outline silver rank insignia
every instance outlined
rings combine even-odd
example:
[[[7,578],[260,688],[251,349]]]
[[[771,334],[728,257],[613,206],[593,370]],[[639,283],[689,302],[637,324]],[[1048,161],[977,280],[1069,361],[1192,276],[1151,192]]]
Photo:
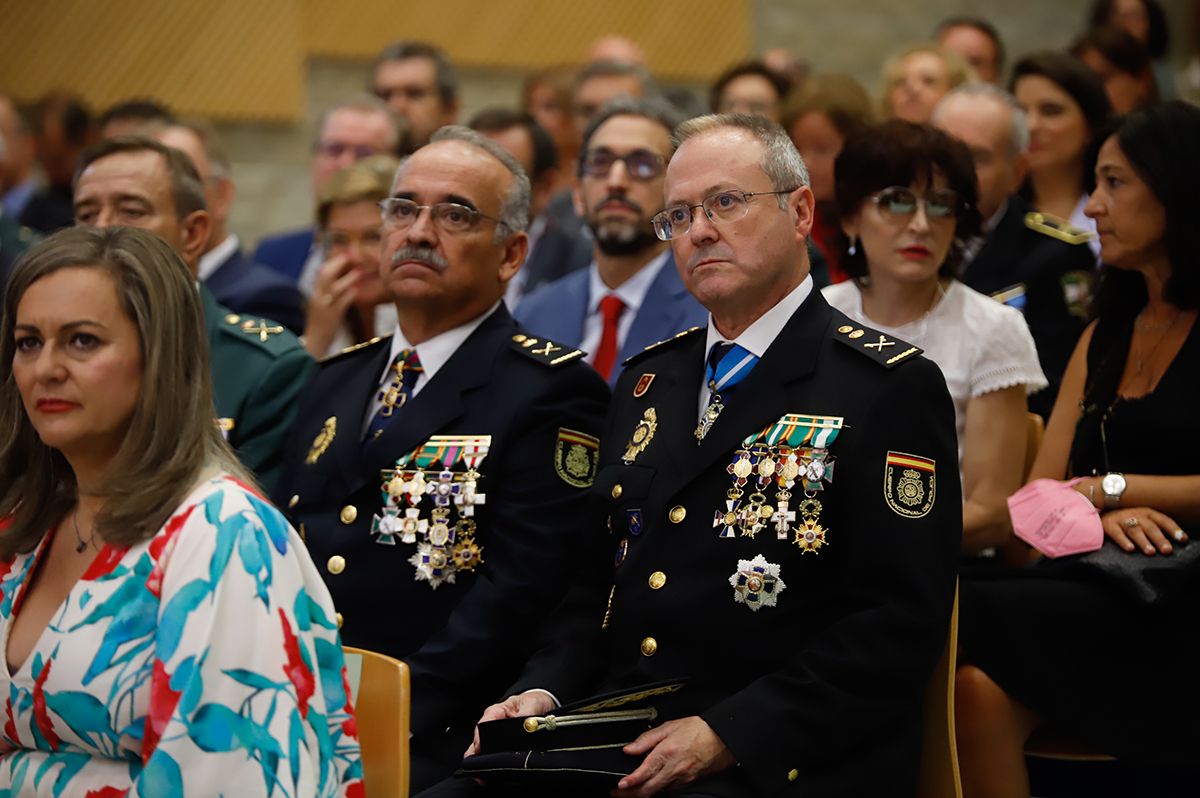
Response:
[[[751,560],[739,560],[737,570],[729,579],[729,583],[734,589],[734,600],[747,606],[753,611],[757,611],[762,607],[776,607],[778,595],[787,587],[780,576],[780,565],[768,562],[763,555],[757,555]]]

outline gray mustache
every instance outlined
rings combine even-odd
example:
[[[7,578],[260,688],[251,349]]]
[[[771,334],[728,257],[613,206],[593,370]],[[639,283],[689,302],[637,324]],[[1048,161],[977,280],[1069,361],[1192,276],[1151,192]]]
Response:
[[[393,254],[391,261],[392,265],[396,265],[401,261],[417,261],[441,270],[448,268],[448,261],[433,249],[426,247],[402,247]]]

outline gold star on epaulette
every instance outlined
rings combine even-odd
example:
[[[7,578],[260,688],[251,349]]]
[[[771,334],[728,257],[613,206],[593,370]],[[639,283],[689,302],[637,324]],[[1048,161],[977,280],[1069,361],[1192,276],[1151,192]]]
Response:
[[[898,339],[856,324],[841,324],[836,329],[835,339],[857,351],[864,354],[884,366],[890,368],[923,352],[920,348]]]
[[[584,356],[584,352],[576,348],[569,347],[544,338],[541,339],[519,333],[512,336],[513,348],[531,358],[550,366],[558,366]]]

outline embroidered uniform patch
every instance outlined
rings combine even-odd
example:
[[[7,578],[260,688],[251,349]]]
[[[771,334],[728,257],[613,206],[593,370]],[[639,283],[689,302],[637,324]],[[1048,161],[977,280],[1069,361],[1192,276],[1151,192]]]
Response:
[[[935,460],[900,452],[888,451],[886,457],[886,463],[884,479],[884,495],[888,505],[895,513],[906,518],[919,518],[927,515],[934,505],[936,494]]]
[[[555,470],[562,480],[573,487],[586,488],[592,486],[597,469],[599,442],[598,438],[576,431],[560,427],[555,447]]]

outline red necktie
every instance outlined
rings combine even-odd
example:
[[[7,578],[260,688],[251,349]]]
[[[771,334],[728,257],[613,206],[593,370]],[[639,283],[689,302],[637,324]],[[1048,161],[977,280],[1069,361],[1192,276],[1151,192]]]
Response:
[[[599,309],[603,322],[601,337],[593,362],[594,367],[604,379],[608,380],[616,360],[618,349],[618,330],[619,320],[625,306],[621,299],[612,293],[600,300]]]

